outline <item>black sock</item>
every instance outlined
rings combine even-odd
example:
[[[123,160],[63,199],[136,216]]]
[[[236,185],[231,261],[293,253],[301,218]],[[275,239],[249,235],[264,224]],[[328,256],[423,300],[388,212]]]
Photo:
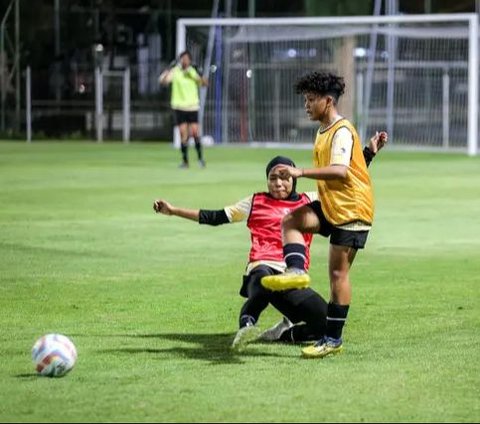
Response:
[[[181,150],[183,163],[188,164],[188,145],[183,143],[181,145]]]
[[[256,321],[253,316],[247,315],[241,315],[239,321],[239,327],[242,328],[248,325],[255,325]]]
[[[348,314],[349,305],[340,305],[332,303],[328,303],[327,321],[326,336],[331,338],[340,339],[342,335],[342,331]]]
[[[199,136],[194,138],[195,144],[195,148],[197,152],[198,158],[198,160],[203,160],[202,151],[202,147]]]
[[[294,243],[288,243],[283,248],[283,252],[287,268],[295,268],[303,270],[305,269],[306,253],[305,255],[306,250],[304,244]]]

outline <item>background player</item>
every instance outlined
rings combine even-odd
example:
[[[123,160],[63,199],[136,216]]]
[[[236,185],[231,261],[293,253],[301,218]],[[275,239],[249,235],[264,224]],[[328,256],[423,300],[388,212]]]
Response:
[[[188,149],[188,141],[190,136],[193,136],[200,166],[205,167],[199,132],[198,117],[198,111],[200,106],[198,88],[208,84],[206,79],[202,78],[191,64],[191,55],[187,50],[179,55],[179,64],[176,64],[162,73],[159,78],[159,82],[163,85],[171,84],[171,107],[173,112],[175,125],[179,127],[181,142],[182,163],[180,165],[181,168],[189,168]]]

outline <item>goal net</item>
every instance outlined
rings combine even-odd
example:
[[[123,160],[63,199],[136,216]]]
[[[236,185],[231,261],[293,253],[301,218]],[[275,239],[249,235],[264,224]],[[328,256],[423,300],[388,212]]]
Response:
[[[336,73],[344,77],[347,89],[339,104],[340,113],[355,123],[363,139],[376,131],[385,129],[389,131],[391,144],[408,148],[458,150],[476,154],[478,149],[478,18],[475,14],[447,15],[270,19],[182,19],[177,22],[177,53],[187,48],[192,53],[193,61],[209,79],[209,86],[202,92],[200,117],[204,135],[211,135],[217,143],[311,143],[317,124],[309,121],[304,111],[302,96],[295,93],[293,85],[299,77],[312,70]]]

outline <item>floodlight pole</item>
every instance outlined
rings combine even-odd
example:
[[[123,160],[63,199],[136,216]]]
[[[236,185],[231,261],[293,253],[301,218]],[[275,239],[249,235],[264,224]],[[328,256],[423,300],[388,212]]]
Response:
[[[397,44],[396,36],[388,33],[387,40],[388,63],[387,70],[387,105],[386,103],[387,111],[387,122],[386,127],[390,137],[394,140],[394,103],[395,81],[395,68]],[[386,0],[386,14],[390,16],[398,15],[398,6],[396,0]],[[396,27],[396,24],[389,24],[390,28]]]
[[[26,69],[26,80],[25,84],[26,100],[25,106],[26,118],[26,140],[29,144],[32,140],[32,127],[31,104],[31,69],[29,65]]]
[[[215,40],[216,28],[215,26],[211,26],[209,30],[208,42],[207,47],[207,52],[204,60],[203,71],[203,78],[208,80],[210,73],[210,68],[212,60],[212,54]],[[203,136],[203,124],[204,118],[205,104],[207,92],[207,87],[200,87],[200,98],[199,121],[200,135]],[[211,16],[213,18],[218,18],[219,0],[214,0],[213,2]]]

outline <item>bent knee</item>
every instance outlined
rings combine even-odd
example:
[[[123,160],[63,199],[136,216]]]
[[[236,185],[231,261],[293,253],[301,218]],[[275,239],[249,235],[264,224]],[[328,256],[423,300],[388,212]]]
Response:
[[[292,213],[289,213],[283,217],[282,220],[282,226],[284,229],[297,228],[298,226],[298,224],[295,218]]]
[[[346,281],[348,281],[349,276],[349,272],[346,270],[335,269],[337,270],[334,270],[330,271],[330,279],[332,283],[340,283]]]

